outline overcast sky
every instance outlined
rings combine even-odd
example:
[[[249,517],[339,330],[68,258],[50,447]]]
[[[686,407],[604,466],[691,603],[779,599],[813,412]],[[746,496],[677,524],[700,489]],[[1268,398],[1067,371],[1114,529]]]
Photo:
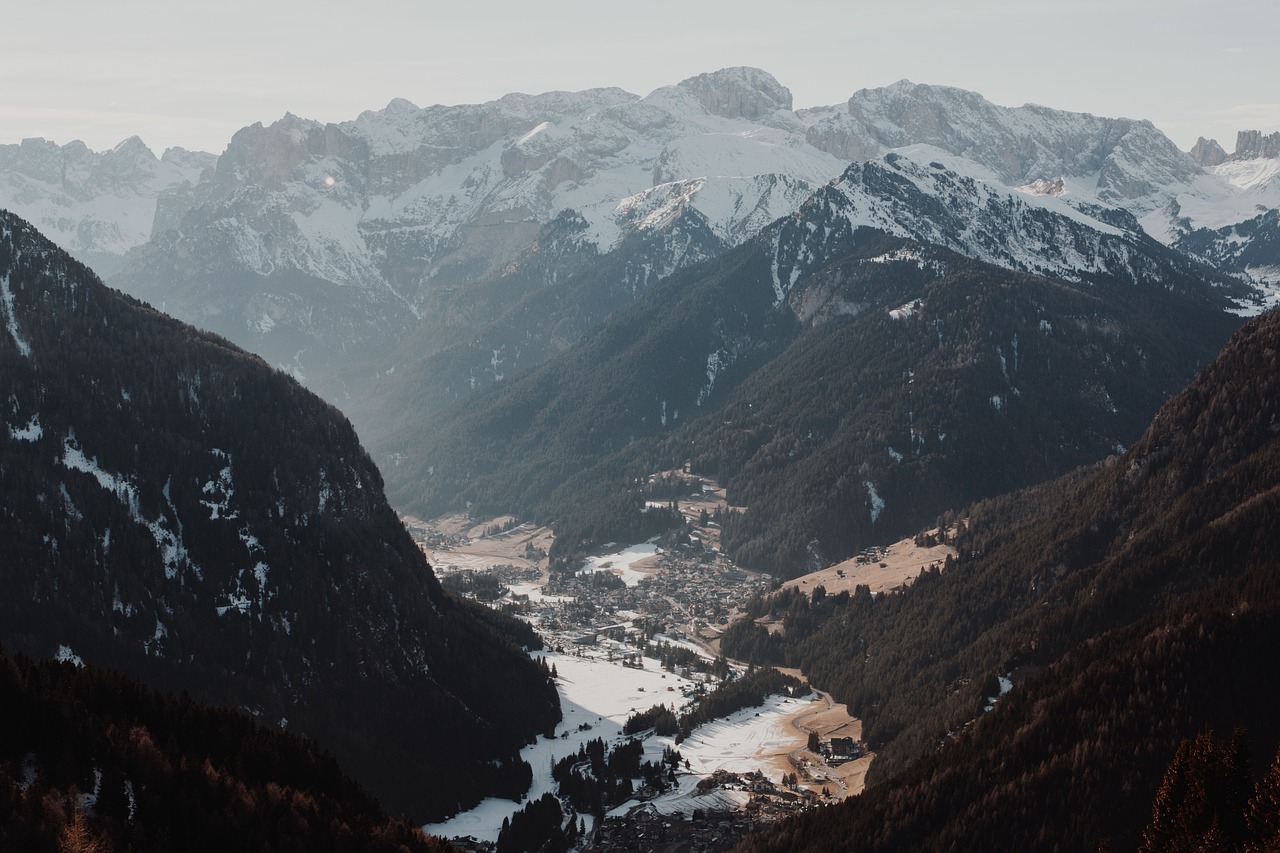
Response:
[[[126,0],[98,3],[38,0],[8,7],[0,34],[0,144],[38,135],[62,143],[78,138],[99,151],[137,134],[158,153],[173,145],[220,153],[235,130],[257,121],[269,123],[287,112],[324,121],[343,121],[400,96],[421,105],[484,102],[508,93],[616,86],[641,95],[701,72],[736,65],[761,66],[793,91],[796,108],[841,103],[859,88],[882,86],[902,78],[975,90],[1000,105],[1033,103],[1103,115],[1149,118],[1185,149],[1200,135],[1215,137],[1230,151],[1238,129],[1280,130],[1280,2],[1273,0],[1046,2],[973,3],[920,0],[869,3],[847,0],[743,0],[711,3],[698,0],[557,0],[452,2],[447,9],[432,0],[368,0],[339,4],[277,0],[227,0],[206,4]]]

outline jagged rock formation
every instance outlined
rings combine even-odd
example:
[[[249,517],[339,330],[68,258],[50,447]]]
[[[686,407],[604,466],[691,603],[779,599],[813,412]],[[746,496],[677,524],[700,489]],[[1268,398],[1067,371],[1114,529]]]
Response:
[[[166,217],[180,227],[158,234],[112,282],[184,319],[217,330],[322,388],[335,400],[348,397],[337,375],[354,364],[386,362],[387,343],[397,341],[455,291],[503,274],[535,245],[541,228],[569,209],[583,222],[575,241],[588,254],[610,251],[635,232],[660,232],[685,210],[703,219],[722,247],[735,244],[768,222],[793,210],[808,193],[839,170],[841,162],[802,143],[803,128],[789,118],[790,94],[775,79],[757,69],[728,69],[656,91],[644,99],[613,89],[504,98],[482,106],[417,108],[402,100],[344,123],[327,126],[293,117],[239,131],[218,164],[190,194],[175,192],[164,197]],[[676,240],[632,288],[697,257]]]
[[[956,171],[937,161],[927,162],[891,152],[881,158],[851,165],[841,176],[804,203],[793,221],[780,223],[774,285],[780,301],[794,280],[818,267],[852,230],[863,226],[945,247],[964,255],[1011,269],[1072,281],[1120,278],[1136,283],[1173,285],[1166,277],[1170,264],[1198,288],[1209,282],[1235,295],[1244,295],[1248,289],[1172,253],[1147,236],[1126,210],[1091,206],[1085,213],[1052,192],[1043,194],[1015,192]]]
[[[742,118],[753,120],[767,119],[777,111],[789,111],[793,108],[791,92],[770,75],[758,69],[743,67],[726,69],[689,78],[678,84],[679,88],[692,92],[705,109],[714,114],[733,119]]]
[[[1229,157],[1214,143],[1197,146],[1212,164],[1207,166],[1208,177],[1217,181],[1217,186],[1206,182],[1199,193],[1180,195],[1162,209],[1142,220],[1146,229],[1171,246],[1223,271],[1234,273],[1258,285],[1258,293],[1241,305],[1244,313],[1255,313],[1280,303],[1280,232],[1277,215],[1280,210],[1280,132],[1265,135],[1253,130],[1239,132],[1235,151]]]
[[[1217,141],[1199,137],[1196,143],[1188,153],[1195,162],[1202,167],[1209,168],[1219,165],[1228,159],[1228,155]]]
[[[1280,131],[1275,132],[1264,136],[1261,131],[1256,130],[1238,131],[1236,148],[1230,159],[1237,160],[1245,160],[1280,157]]]
[[[1271,278],[1268,211],[1280,205],[1268,160],[1230,160],[1205,171],[1147,122],[1059,111],[1039,106],[1001,107],[965,90],[904,82],[855,93],[844,105],[795,111],[787,88],[759,69],[731,68],[687,79],[642,98],[616,89],[508,96],[488,104],[421,109],[402,99],[348,122],[325,125],[294,116],[243,129],[196,185],[175,185],[157,196],[154,239],[134,250],[113,283],[188,321],[227,335],[341,404],[378,441],[461,398],[509,380],[572,345],[659,280],[737,245],[819,195],[841,208],[844,230],[862,224],[939,245],[1009,268],[1081,281],[1097,276],[1147,280],[1169,262],[1185,272],[1189,263],[1160,256],[1140,232],[1264,285]],[[1271,303],[1206,273],[1252,313]],[[785,298],[794,269],[774,275],[775,299]],[[830,235],[795,235],[808,252]],[[845,175],[849,158],[863,165]]]

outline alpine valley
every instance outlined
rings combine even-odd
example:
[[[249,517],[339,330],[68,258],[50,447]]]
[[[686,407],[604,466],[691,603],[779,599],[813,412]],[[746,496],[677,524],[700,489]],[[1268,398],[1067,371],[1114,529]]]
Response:
[[[418,107],[402,99],[334,125],[292,116],[240,129],[219,156],[171,149],[158,158],[135,138],[106,153],[33,139],[0,150],[0,431],[0,630],[0,695],[59,710],[40,739],[2,744],[0,802],[22,803],[20,829],[80,827],[117,845],[162,846],[174,828],[139,830],[128,801],[208,751],[210,769],[190,784],[192,808],[218,811],[217,792],[238,785],[247,803],[274,802],[271,784],[295,789],[293,826],[344,825],[371,845],[434,845],[396,819],[439,820],[492,795],[531,802],[504,825],[495,849],[643,849],[625,808],[604,819],[620,757],[585,746],[553,797],[520,749],[586,730],[561,678],[528,658],[544,641],[513,613],[530,603],[500,588],[494,610],[444,588],[401,522],[453,514],[547,529],[547,587],[580,581],[609,545],[640,543],[777,579],[714,630],[715,669],[793,666],[861,721],[863,748],[876,754],[863,795],[787,818],[744,840],[742,849],[1273,849],[1280,841],[1280,733],[1275,712],[1277,426],[1280,277],[1280,132],[1241,130],[1232,153],[1206,138],[1184,153],[1149,121],[993,104],[972,91],[900,81],[829,107],[795,109],[788,88],[759,68],[724,68],[639,96],[615,89],[511,95],[483,105]],[[892,592],[780,585],[910,537],[951,556]],[[626,725],[689,732],[725,694],[693,707],[655,706]],[[679,512],[682,484],[723,495],[714,519]],[[80,765],[50,745],[63,736],[93,745]],[[242,754],[207,735],[213,725],[261,750]],[[162,763],[137,758],[169,731]],[[754,670],[737,693],[778,676]],[[654,630],[630,618],[603,631]]]

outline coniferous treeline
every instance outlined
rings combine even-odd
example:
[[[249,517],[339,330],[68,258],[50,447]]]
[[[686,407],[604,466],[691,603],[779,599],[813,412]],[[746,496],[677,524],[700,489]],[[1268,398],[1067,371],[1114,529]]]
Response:
[[[862,584],[856,587],[852,595],[846,590],[830,597],[820,584],[808,595],[796,587],[756,595],[745,604],[746,618],[738,620],[729,625],[722,636],[722,648],[736,659],[753,664],[787,665],[795,660],[794,647],[813,633],[835,614],[865,610],[871,602],[870,588]],[[765,617],[782,622],[783,632],[772,632],[756,621]]]
[[[1246,731],[1238,728],[1224,741],[1209,730],[1183,740],[1169,766],[1153,804],[1151,821],[1143,832],[1142,853],[1178,853],[1198,851],[1209,853],[1269,853],[1280,848],[1280,750],[1260,777],[1255,782]]]
[[[481,602],[493,602],[505,595],[509,591],[491,571],[464,570],[450,573],[441,578],[442,587],[460,597],[469,597]]]
[[[728,663],[722,657],[711,661],[691,648],[678,646],[665,641],[655,643],[646,643],[640,649],[645,656],[657,658],[661,667],[669,672],[673,672],[678,668],[702,672],[713,672],[723,679],[728,675]]]
[[[578,836],[579,825],[570,820],[566,826],[562,807],[556,797],[549,793],[545,793],[539,798],[531,801],[509,818],[504,818],[496,844],[497,853],[566,853]]]
[[[746,708],[761,706],[770,695],[798,697],[809,693],[808,685],[799,679],[770,667],[752,669],[738,678],[724,680],[713,690],[699,698],[685,713],[677,715],[674,710],[663,704],[658,704],[629,716],[624,726],[624,733],[632,735],[652,728],[657,735],[677,735],[677,743],[688,737],[697,727],[728,716]]]
[[[435,288],[429,296],[422,322],[398,346],[391,360],[398,366],[394,374],[348,384],[354,411],[370,413],[357,424],[371,446],[381,446],[387,438],[419,431],[425,414],[436,412],[527,371],[593,332],[614,312],[634,302],[658,277],[655,271],[669,265],[666,254],[674,241],[685,260],[713,257],[728,248],[699,215],[686,216],[666,230],[630,233],[618,250],[602,256],[580,236],[588,224],[575,212],[567,209],[542,228],[532,250],[494,279],[470,282],[466,288]],[[494,352],[500,353],[500,369],[493,369]],[[467,323],[455,322],[462,315]]]
[[[0,849],[25,851],[140,850],[226,851],[234,848],[273,851],[446,851],[449,845],[385,814],[374,799],[340,770],[333,758],[297,735],[267,729],[242,713],[199,706],[187,696],[160,694],[116,673],[76,667],[69,663],[39,662],[0,654]]]
[[[874,597],[857,590],[844,607],[833,610],[830,599],[811,606],[812,618],[798,611],[783,639],[767,638],[760,627],[741,623],[725,636],[724,652],[797,666],[864,719],[864,734],[879,756],[871,775],[880,779],[969,719],[985,705],[998,675],[1046,664],[1076,643],[1133,620],[1260,559],[1280,558],[1280,549],[1259,519],[1275,477],[1269,418],[1276,410],[1273,357],[1268,355],[1275,319],[1253,323],[1189,389],[1161,410],[1148,434],[1126,455],[1021,493],[975,505],[957,542],[961,558],[941,572],[925,571],[904,594]],[[1223,535],[1230,518],[1235,536]]]
[[[660,792],[674,781],[674,770],[681,760],[680,752],[665,748],[660,762],[643,761],[644,746],[642,741],[629,738],[609,749],[601,738],[596,738],[585,743],[578,752],[561,758],[552,768],[553,779],[558,783],[558,791],[578,813],[591,814],[600,819],[605,812],[633,797],[636,779]]]
[[[641,542],[682,525],[685,521],[679,512],[669,507],[647,507],[642,492],[625,489],[603,492],[599,496],[599,502],[587,513],[566,515],[555,522],[556,537],[549,552],[553,567],[571,565],[593,547],[606,542]]]
[[[770,666],[752,670],[738,678],[722,682],[680,717],[680,736],[685,739],[699,726],[726,717],[746,708],[761,706],[770,695],[779,695],[797,697],[809,693],[808,685],[793,676],[782,673]]]
[[[637,711],[629,716],[624,725],[623,732],[628,735],[640,733],[652,729],[658,736],[668,736],[677,734],[680,729],[679,717],[673,709],[664,704],[658,703],[643,711]]]

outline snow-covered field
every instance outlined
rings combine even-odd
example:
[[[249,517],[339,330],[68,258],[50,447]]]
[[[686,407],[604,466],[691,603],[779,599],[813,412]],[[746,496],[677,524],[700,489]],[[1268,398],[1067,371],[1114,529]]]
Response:
[[[526,799],[535,799],[555,789],[550,770],[555,761],[576,751],[588,740],[602,737],[608,744],[621,740],[623,724],[630,715],[659,703],[680,706],[695,682],[661,670],[657,660],[645,658],[643,670],[608,662],[566,654],[546,653],[547,664],[555,666],[564,717],[553,740],[543,738],[520,753],[533,769],[534,780]],[[678,748],[690,769],[679,771],[677,787],[651,802],[662,813],[691,812],[695,807],[723,808],[738,804],[740,792],[719,791],[698,798],[694,789],[698,780],[720,768],[739,773],[757,769],[777,777],[771,756],[803,744],[802,736],[786,724],[786,718],[806,704],[806,700],[771,697],[763,707],[746,710],[698,729]],[[429,833],[446,837],[472,836],[495,842],[503,820],[522,808],[524,803],[492,798],[448,821],[423,827]],[[672,737],[651,737],[646,741],[645,760],[658,761],[665,747],[675,744]],[[614,811],[625,812],[632,802]],[[588,828],[593,818],[585,815]]]
[[[520,595],[527,596],[531,602],[537,603],[552,602],[574,602],[574,596],[551,595],[543,594],[544,584],[539,581],[507,584],[513,595]]]
[[[631,546],[621,551],[597,557],[590,557],[581,571],[585,573],[603,571],[609,571],[620,577],[628,587],[633,587],[649,575],[633,567],[642,561],[655,556],[658,552],[655,538],[645,543]]]
[[[763,706],[744,709],[728,717],[702,726],[680,745],[674,746],[674,738],[651,737],[646,744],[646,757],[649,761],[661,756],[662,749],[669,745],[678,750],[689,766],[687,771],[679,773],[676,787],[650,802],[653,809],[662,814],[682,813],[689,817],[695,808],[728,808],[744,803],[749,797],[745,792],[718,790],[699,796],[696,791],[696,782],[720,769],[739,774],[759,771],[776,781],[783,771],[778,770],[778,757],[804,745],[806,739],[787,722],[797,711],[811,704],[811,698],[791,698],[775,695],[767,698]],[[630,802],[617,808],[610,814],[623,814],[635,804]]]

